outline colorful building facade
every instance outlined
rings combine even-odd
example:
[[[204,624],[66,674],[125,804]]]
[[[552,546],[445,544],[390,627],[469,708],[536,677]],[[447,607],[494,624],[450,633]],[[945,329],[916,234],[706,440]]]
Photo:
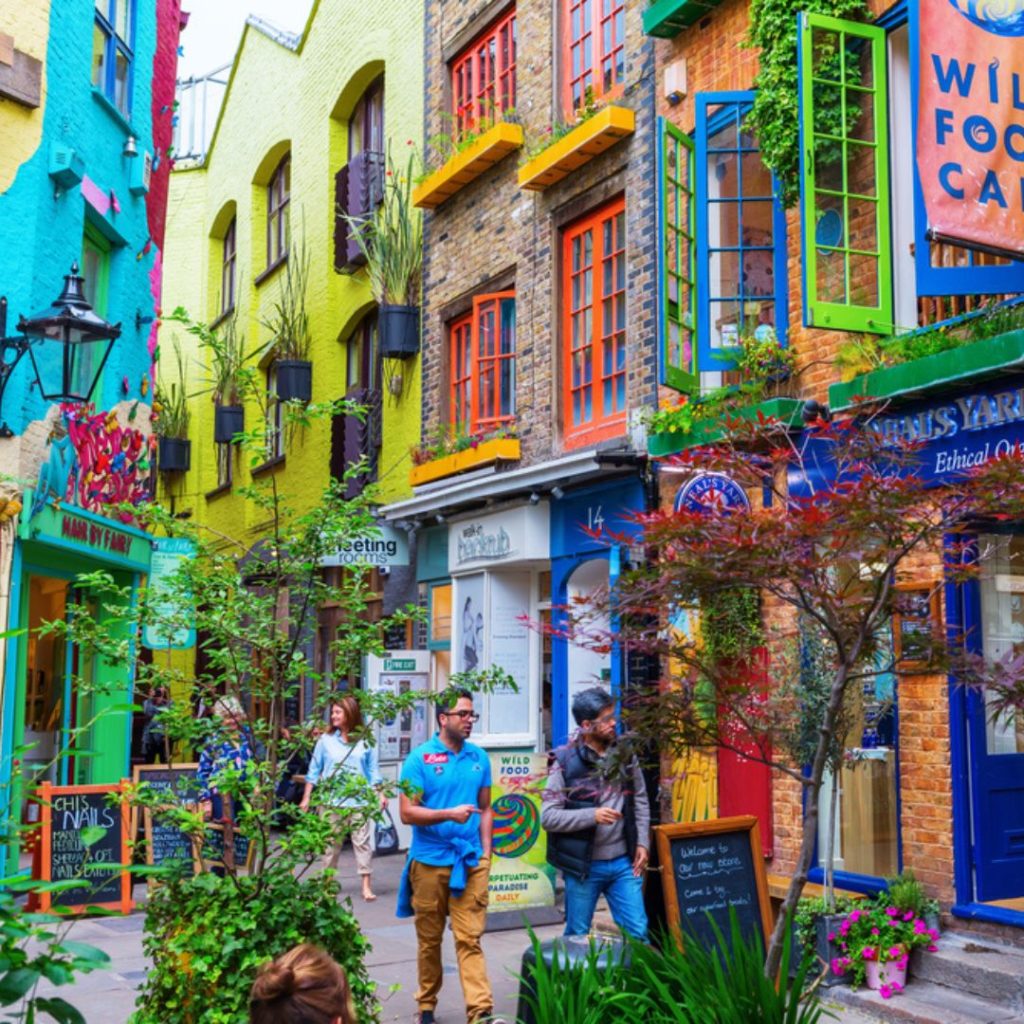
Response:
[[[636,438],[639,413],[656,400],[655,308],[651,300],[655,254],[654,97],[649,68],[654,49],[642,31],[642,2],[577,3],[530,0],[466,3],[431,0],[426,4],[426,174],[414,197],[425,213],[423,440],[412,471],[413,497],[386,506],[388,520],[416,529],[421,599],[427,607],[431,684],[440,687],[453,672],[498,665],[516,680],[517,689],[481,697],[479,742],[495,750],[545,751],[568,734],[573,693],[599,682],[615,690],[630,680],[618,650],[600,656],[529,628],[526,621],[556,623],[573,596],[608,586],[628,559],[629,514],[647,507],[645,451]]]
[[[973,140],[956,149],[951,120],[971,91],[948,77],[1012,44],[996,22],[981,26],[947,4],[935,15],[929,3],[869,3],[863,18],[848,22],[799,13],[798,196],[784,210],[781,184],[762,160],[759,141],[747,122],[762,65],[757,49],[741,47],[749,32],[750,5],[740,0],[709,4],[662,0],[645,14],[645,29],[655,36],[661,221],[659,247],[660,375],[664,397],[720,383],[727,353],[740,337],[768,328],[795,353],[798,372],[787,395],[765,411],[785,417],[798,435],[806,401],[808,414],[847,412],[861,395],[886,400],[885,428],[909,439],[918,438],[936,484],[952,481],[959,470],[1020,440],[1016,414],[1006,413],[1024,340],[1016,302],[1024,291],[1024,263],[1019,234],[992,231],[986,207],[1012,215],[997,151],[990,161],[995,178],[978,169]],[[983,695],[967,692],[950,679],[893,658],[870,682],[843,770],[824,787],[823,813],[837,785],[839,813],[833,852],[839,886],[870,893],[903,868],[912,869],[959,927],[995,928],[1017,942],[1024,922],[1024,866],[1013,837],[1024,827],[1024,752],[1016,719],[992,720]],[[1002,537],[979,534],[979,549],[990,562],[984,581],[958,585],[945,581],[940,558],[922,559],[905,568],[899,584],[928,594],[937,628],[964,626],[967,643],[983,654],[999,653],[1023,627],[1009,581],[1019,538],[1014,529]],[[770,870],[786,876],[795,864],[802,833],[801,787],[759,768],[740,768],[722,752],[706,751],[691,794],[677,802],[677,813],[695,817],[746,810],[760,814]],[[851,340],[970,330],[971,323],[991,325],[965,347],[870,372],[850,364]],[[1015,123],[1011,96],[986,93],[985,123]],[[649,450],[663,456],[707,439],[696,434],[653,435]],[[661,504],[672,508],[687,480],[662,474]],[[823,823],[811,880],[821,881],[827,841]],[[950,419],[949,430],[932,429],[939,409]],[[941,34],[923,27],[927,16],[940,18]]]
[[[29,775],[41,771],[69,741],[70,730],[88,728],[76,743],[96,754],[66,759],[45,770],[53,782],[111,782],[129,770],[132,716],[103,710],[132,700],[132,671],[94,663],[74,647],[36,633],[41,622],[65,617],[69,604],[80,601],[103,615],[75,585],[76,575],[105,568],[119,584],[138,590],[149,568],[150,541],[115,504],[149,501],[152,480],[151,393],[161,289],[163,236],[179,34],[185,22],[178,0],[138,3],[134,0],[73,1],[8,7],[0,16],[0,214],[7,241],[0,256],[0,297],[6,300],[7,319],[0,334],[18,340],[17,322],[48,308],[66,284],[79,289],[100,318],[120,328],[105,358],[99,352],[83,363],[70,391],[96,378],[85,404],[46,399],[34,366],[44,376],[61,358],[34,344],[31,359],[5,343],[0,472],[4,473],[0,555],[4,595],[4,628],[16,631],[3,648],[2,748],[0,772],[9,779],[13,749],[34,742],[23,763]],[[78,693],[71,680],[76,675],[104,685],[102,693]]]
[[[384,359],[379,346],[378,310],[340,211],[369,215],[381,198],[388,159],[403,173],[422,136],[422,6],[410,1],[367,12],[352,0],[318,0],[301,34],[288,33],[255,18],[248,19],[210,143],[201,159],[179,164],[171,177],[165,309],[182,308],[217,331],[234,330],[266,390],[266,414],[254,400],[244,410],[246,427],[268,416],[266,457],[255,466],[239,445],[214,441],[215,402],[209,379],[209,356],[182,327],[170,324],[164,328],[162,378],[168,386],[175,378],[173,344],[181,344],[189,379],[191,464],[186,472],[160,474],[165,500],[200,524],[252,548],[262,539],[267,514],[239,492],[251,483],[274,481],[291,509],[300,514],[320,501],[329,483],[365,454],[370,468],[352,488],[373,482],[382,502],[407,495],[410,451],[419,438],[420,403],[419,358]],[[282,362],[275,348],[274,308],[301,267],[305,267],[304,305],[310,336],[311,391],[305,398],[319,404],[347,397],[368,409],[365,425],[350,415],[312,421],[309,426],[283,430],[278,395]],[[373,574],[374,606],[388,611],[415,598],[407,537],[394,537],[396,556],[384,558]],[[330,645],[342,624],[331,609],[324,609],[303,650],[325,688],[349,685],[349,679],[335,678]],[[311,715],[317,695],[316,686],[304,684],[296,714]],[[341,574],[341,563],[323,567],[326,573]]]

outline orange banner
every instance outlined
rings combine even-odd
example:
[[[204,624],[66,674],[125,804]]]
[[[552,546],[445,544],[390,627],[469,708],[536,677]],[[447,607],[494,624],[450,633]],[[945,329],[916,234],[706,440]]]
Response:
[[[1024,0],[919,0],[919,84],[917,161],[930,231],[937,240],[955,241],[967,247],[1019,256],[1024,255]]]

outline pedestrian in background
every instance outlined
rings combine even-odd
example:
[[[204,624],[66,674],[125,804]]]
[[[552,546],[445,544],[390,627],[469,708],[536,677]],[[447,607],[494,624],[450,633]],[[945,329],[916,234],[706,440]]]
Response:
[[[317,740],[306,774],[305,789],[299,806],[301,811],[308,811],[312,792],[317,784],[329,779],[335,791],[328,793],[321,805],[323,814],[332,818],[334,833],[323,860],[323,869],[336,871],[346,833],[350,836],[361,881],[362,897],[367,902],[377,898],[372,889],[372,838],[373,818],[365,812],[365,795],[359,796],[358,779],[379,791],[382,784],[376,747],[368,744],[362,736],[363,720],[359,702],[353,696],[345,696],[331,703],[328,730]],[[380,792],[377,798],[382,810],[387,804],[387,796]]]
[[[469,1024],[492,1020],[493,997],[481,944],[486,918],[492,840],[491,771],[487,752],[467,741],[477,719],[470,692],[458,689],[436,711],[439,729],[432,739],[411,751],[403,764],[401,779],[412,793],[399,794],[401,822],[412,826],[413,837],[399,892],[398,917],[414,916],[418,945],[418,1024],[432,1024],[443,977],[441,946],[446,920],[450,919]]]
[[[218,736],[207,745],[200,754],[197,775],[200,786],[199,798],[201,811],[206,820],[222,821],[226,818],[234,818],[231,796],[220,792],[219,777],[226,771],[235,771],[243,778],[254,755],[249,730],[245,721],[245,712],[239,700],[231,696],[222,696],[213,704],[213,718],[220,722]]]
[[[646,941],[648,925],[643,899],[643,879],[649,857],[650,810],[642,771],[635,756],[616,764],[616,718],[614,698],[600,686],[577,693],[571,708],[580,733],[574,741],[552,752],[549,779],[543,792],[542,824],[548,834],[547,860],[565,874],[566,936],[589,934],[597,899],[606,896],[614,921],[621,930],[638,939]]]
[[[164,724],[161,719],[163,712],[173,706],[167,687],[159,685],[154,688],[151,696],[144,701],[143,710],[145,723],[142,738],[143,755],[147,763],[154,764],[161,760],[165,763],[169,763]]]
[[[302,944],[260,967],[250,995],[250,1024],[358,1024],[350,988],[345,972],[324,950],[310,944]]]

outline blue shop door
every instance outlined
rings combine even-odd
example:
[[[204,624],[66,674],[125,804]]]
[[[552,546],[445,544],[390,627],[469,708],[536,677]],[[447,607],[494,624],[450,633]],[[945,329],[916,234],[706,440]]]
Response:
[[[968,696],[968,728],[970,751],[975,890],[975,899],[980,903],[1024,897],[1024,714],[993,716],[989,695],[972,691]],[[968,585],[967,608],[968,644],[988,657],[997,658],[1024,641],[1024,534],[979,535],[977,552],[983,568],[978,582]]]

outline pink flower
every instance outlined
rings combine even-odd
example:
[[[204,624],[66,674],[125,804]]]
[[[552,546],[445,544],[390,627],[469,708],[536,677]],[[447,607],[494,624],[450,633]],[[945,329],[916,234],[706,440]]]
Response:
[[[889,999],[893,995],[901,991],[903,987],[899,982],[894,981],[890,983],[881,985],[879,991],[883,999]]]
[[[933,941],[938,939],[939,933],[937,929],[927,929],[927,934]]]
[[[861,953],[862,959],[870,961],[876,959],[876,950],[872,947],[864,947]]]
[[[827,937],[829,942],[834,942],[836,938],[836,933],[833,931],[828,933]]]
[[[903,955],[904,951],[902,947],[898,946],[892,946],[887,952],[887,959],[896,959]]]
[[[902,920],[906,922],[910,921],[914,919],[914,913],[911,909],[903,915]]]
[[[880,935],[880,931],[877,927],[873,927],[871,930],[870,934],[874,936],[876,936]]]
[[[938,951],[938,947],[933,943],[926,947],[928,952],[936,952]]]
[[[831,962],[832,973],[838,976],[845,973],[845,966],[842,958],[833,958]]]
[[[848,921],[852,924],[858,921],[862,914],[861,910],[854,910],[849,914]]]
[[[914,922],[914,934],[919,935],[926,934],[928,931],[924,921],[920,919],[916,919]]]
[[[885,912],[887,916],[892,917],[898,916],[899,912],[897,908],[891,906],[886,908]]]

